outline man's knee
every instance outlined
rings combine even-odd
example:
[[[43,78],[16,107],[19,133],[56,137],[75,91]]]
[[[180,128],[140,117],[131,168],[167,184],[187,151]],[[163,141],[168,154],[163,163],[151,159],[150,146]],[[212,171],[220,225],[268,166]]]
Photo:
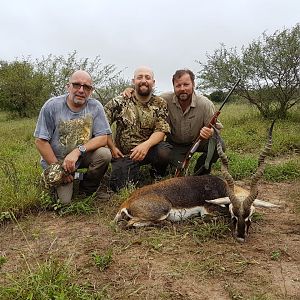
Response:
[[[92,155],[92,163],[96,164],[100,163],[101,164],[108,165],[111,161],[112,156],[110,151],[109,149],[105,147],[101,147],[101,148],[96,149]]]
[[[73,182],[70,183],[62,185],[60,185],[55,188],[57,196],[61,203],[65,204],[69,204],[71,202],[73,193]]]
[[[172,145],[166,142],[162,142],[157,145],[157,154],[160,162],[168,162],[170,161],[170,157],[172,150]]]

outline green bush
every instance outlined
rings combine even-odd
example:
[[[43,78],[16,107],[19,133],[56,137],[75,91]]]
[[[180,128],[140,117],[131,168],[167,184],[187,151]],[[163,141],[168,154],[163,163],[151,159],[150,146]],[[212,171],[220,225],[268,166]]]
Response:
[[[209,96],[209,98],[211,101],[219,103],[219,102],[223,102],[226,96],[226,94],[222,91],[219,90],[217,91],[212,92]]]
[[[13,61],[15,62],[0,65],[0,109],[10,112],[12,116],[26,117],[30,117],[37,114],[41,106],[51,95],[51,83],[47,75],[35,69],[35,68],[29,61]]]

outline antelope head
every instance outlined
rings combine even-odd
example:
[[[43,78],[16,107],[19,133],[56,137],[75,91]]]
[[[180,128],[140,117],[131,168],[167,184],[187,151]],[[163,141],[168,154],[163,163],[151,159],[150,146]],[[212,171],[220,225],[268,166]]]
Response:
[[[229,211],[231,215],[233,227],[233,234],[236,239],[240,242],[244,242],[251,224],[251,219],[253,214],[255,210],[253,203],[257,196],[258,192],[258,183],[262,176],[265,168],[265,158],[270,152],[272,144],[272,133],[274,124],[274,120],[268,132],[268,137],[267,142],[264,149],[261,153],[258,160],[258,167],[255,173],[251,178],[250,188],[250,192],[248,196],[244,197],[238,196],[234,193],[234,181],[228,170],[228,159],[222,149],[220,141],[220,137],[216,129],[215,129],[217,140],[217,149],[221,162],[221,170],[224,178],[227,183],[227,188],[228,196],[230,200]]]

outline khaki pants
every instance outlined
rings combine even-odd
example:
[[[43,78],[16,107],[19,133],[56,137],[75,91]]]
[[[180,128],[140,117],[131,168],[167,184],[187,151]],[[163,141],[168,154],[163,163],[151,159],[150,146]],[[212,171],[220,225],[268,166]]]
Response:
[[[104,147],[101,147],[92,152],[88,152],[81,160],[78,168],[88,168],[87,172],[84,175],[79,187],[81,192],[83,192],[89,195],[97,191],[99,186],[100,182],[108,168],[109,164],[111,160],[111,153],[109,149]],[[58,197],[63,204],[71,203],[73,192],[73,182],[61,185],[56,188],[56,192]]]

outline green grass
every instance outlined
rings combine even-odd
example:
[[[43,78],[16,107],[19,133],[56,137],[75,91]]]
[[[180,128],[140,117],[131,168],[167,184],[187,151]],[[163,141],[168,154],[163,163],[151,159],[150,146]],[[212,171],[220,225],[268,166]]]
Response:
[[[266,167],[264,175],[264,178],[269,181],[274,182],[278,182],[288,180],[292,180],[296,179],[300,177],[300,159],[296,158],[286,162],[281,163],[277,165],[270,165]]]
[[[0,212],[3,218],[3,213],[12,212],[17,214],[25,211],[38,203],[40,193],[39,184],[39,178],[41,171],[38,161],[39,161],[39,156],[34,146],[33,132],[35,124],[35,120],[31,119],[13,120],[7,120],[3,111],[0,115],[0,143],[2,146],[0,150]]]
[[[94,201],[96,196],[97,195],[93,194],[90,196],[83,198],[79,198],[81,199],[76,198],[69,204],[65,205],[60,202],[59,200],[55,201],[52,198],[50,194],[46,191],[42,191],[40,199],[40,203],[41,207],[48,210],[52,210],[56,211],[59,215],[63,216],[64,215],[87,215],[95,212]]]
[[[94,252],[92,253],[92,257],[94,262],[97,267],[101,272],[105,270],[109,267],[113,260],[112,255],[112,251],[110,248],[107,252],[101,255],[96,252]]]
[[[300,158],[294,155],[288,158],[288,160],[277,163],[273,163],[275,158],[266,157],[265,161],[266,165],[265,171],[263,177],[266,181],[275,182],[281,182],[289,180],[294,180],[300,178]],[[234,152],[231,150],[227,150],[226,154],[229,160],[229,170],[231,174],[235,180],[249,179],[255,172],[257,168],[258,164],[258,154],[245,154]],[[214,167],[214,171],[220,172],[220,162],[218,161]]]
[[[36,119],[23,119],[7,120],[7,116],[4,112],[0,112],[0,144],[5,146],[0,147],[0,220],[9,219],[11,213],[17,216],[23,214],[32,208],[42,207],[45,196],[40,183],[41,169],[39,163],[39,155],[35,147],[33,133],[35,126]],[[261,119],[257,111],[252,107],[246,104],[237,104],[229,103],[222,111],[220,118],[224,126],[222,132],[227,148],[226,152],[229,158],[231,175],[237,180],[249,179],[256,169],[258,155],[265,145],[267,130],[271,122]],[[279,120],[275,123],[271,156],[266,158],[267,165],[264,179],[271,182],[300,179],[300,161],[299,157],[300,141],[300,109],[297,107],[291,111],[287,120]],[[91,212],[89,204],[81,202],[63,213],[87,213]],[[121,197],[128,195],[134,187],[129,187],[121,192]],[[213,172],[218,174],[221,166],[217,163],[214,167]],[[189,171],[192,170],[197,154],[191,160]],[[281,163],[272,162],[279,159]]]
[[[105,289],[97,292],[89,291],[87,287],[80,286],[79,284],[75,283],[76,279],[76,273],[70,271],[70,267],[65,264],[58,261],[51,261],[51,260],[37,266],[34,270],[32,266],[23,271],[18,277],[12,277],[8,279],[8,283],[0,287],[0,299],[11,300],[22,300],[26,299],[43,300],[50,300],[54,299],[67,300],[71,299],[74,300],[92,300],[109,299]]]
[[[222,136],[226,143],[227,148],[237,153],[251,153],[258,154],[263,147],[265,143],[267,135],[267,130],[270,126],[272,120],[263,120],[254,108],[246,104],[229,104],[224,107],[220,116],[220,119],[225,128],[222,131]],[[292,110],[286,120],[277,120],[274,127],[273,134],[273,144],[271,154],[271,156],[277,156],[291,154],[300,149],[300,107],[298,106]]]
[[[271,258],[271,260],[279,260],[281,258],[281,254],[282,255],[280,250],[276,250],[272,251],[270,256]]]
[[[219,221],[212,220],[209,222],[204,222],[203,224],[195,222],[194,221],[194,226],[192,228],[192,233],[193,239],[197,242],[195,243],[201,244],[206,241],[210,240],[214,240],[221,239],[229,236],[230,229],[227,221],[222,221],[222,219],[217,220]]]
[[[1,269],[3,265],[7,262],[7,260],[5,256],[0,255],[0,269]]]

